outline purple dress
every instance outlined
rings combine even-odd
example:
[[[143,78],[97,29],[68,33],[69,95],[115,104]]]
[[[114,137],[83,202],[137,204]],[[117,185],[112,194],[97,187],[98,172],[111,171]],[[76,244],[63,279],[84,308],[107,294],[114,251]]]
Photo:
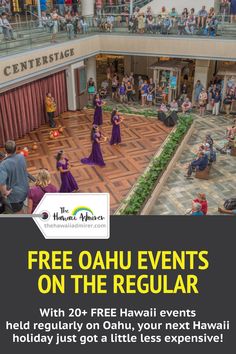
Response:
[[[63,173],[61,173],[61,182],[60,193],[70,193],[74,191],[79,189],[78,185],[70,171]],[[65,163],[63,163],[60,161],[57,162],[57,168],[59,169],[60,167],[64,170],[68,169],[69,162],[68,159],[65,158]]]
[[[94,119],[93,123],[94,125],[98,125],[98,126],[103,124],[103,120],[102,107],[99,106],[102,104],[102,100],[100,99],[96,99],[95,102],[95,106]]]
[[[120,125],[115,123],[118,122],[119,122],[120,119],[118,115],[115,115],[112,119],[113,128],[112,129],[112,134],[110,142],[111,145],[117,144],[121,143],[121,140]]]
[[[102,154],[100,144],[95,140],[97,139],[101,140],[101,133],[95,133],[93,136],[92,151],[89,157],[81,159],[81,162],[84,164],[93,165],[97,165],[101,167],[105,166],[105,162],[104,162]]]

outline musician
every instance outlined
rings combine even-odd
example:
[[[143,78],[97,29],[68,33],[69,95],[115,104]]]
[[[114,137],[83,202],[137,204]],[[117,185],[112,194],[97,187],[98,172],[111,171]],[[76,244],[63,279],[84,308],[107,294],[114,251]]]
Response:
[[[51,128],[55,128],[56,125],[54,120],[54,116],[57,106],[56,108],[56,103],[54,98],[52,97],[51,93],[47,93],[46,96],[45,102],[46,110],[49,120],[49,124]]]
[[[21,154],[16,154],[16,145],[14,141],[10,140],[6,142],[5,147],[6,156],[0,163],[0,193],[4,201],[5,207],[4,213],[10,214],[11,213],[19,213],[23,211],[24,202],[27,197],[28,191],[28,175],[27,171],[25,157]]]

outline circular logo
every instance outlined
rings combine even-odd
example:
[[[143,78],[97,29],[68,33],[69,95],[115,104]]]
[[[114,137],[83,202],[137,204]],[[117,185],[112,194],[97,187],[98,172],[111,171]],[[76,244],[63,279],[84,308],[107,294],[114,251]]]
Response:
[[[42,211],[41,214],[42,216],[39,218],[43,221],[45,221],[49,219],[50,217],[50,213],[47,211]]]

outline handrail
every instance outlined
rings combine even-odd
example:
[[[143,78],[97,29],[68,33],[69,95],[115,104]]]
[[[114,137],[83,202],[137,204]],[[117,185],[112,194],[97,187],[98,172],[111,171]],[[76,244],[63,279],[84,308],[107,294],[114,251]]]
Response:
[[[102,11],[104,14],[108,12],[108,13],[111,12],[111,13],[113,12],[108,10],[110,9],[111,11],[112,9],[119,10],[115,12],[120,12],[122,8],[128,7],[130,10],[130,2],[129,4],[111,5],[108,4],[103,6]],[[133,9],[135,9],[137,7],[141,8],[143,7],[152,1],[153,0],[135,0],[137,1],[133,1]],[[107,10],[109,11],[106,11]]]
[[[88,25],[88,28],[93,31],[95,30],[99,31],[103,28],[101,28],[101,24],[104,24],[107,20],[108,15],[112,15],[114,19],[113,28],[117,30],[121,28],[123,32],[126,28],[128,32],[128,25],[126,21],[121,27],[120,23],[120,15],[114,14],[106,14],[98,18],[94,16],[85,16],[84,18]],[[27,16],[26,18],[26,22],[21,20],[19,15],[16,15],[17,22],[11,22],[12,26],[16,26],[15,30],[19,30],[21,29],[28,30],[32,30],[32,27],[35,27],[35,24],[38,24],[38,21],[34,20],[29,20]],[[218,14],[220,15],[214,16],[216,17],[218,21],[218,25],[220,25],[220,29],[226,25],[224,17],[222,14]],[[156,20],[158,19],[158,15],[153,15],[154,23],[155,26],[156,24]],[[175,19],[175,24],[180,20],[181,16],[176,16]],[[63,19],[62,24],[63,31],[65,28],[65,18],[61,18]],[[173,23],[173,21],[174,17],[169,17]],[[39,21],[39,17],[36,15],[35,16]],[[145,23],[145,27],[147,30],[147,28]],[[232,25],[234,24],[229,24],[230,25],[234,26]],[[128,14],[125,16],[129,16]],[[197,20],[197,15],[196,18]]]
[[[20,27],[21,29],[21,18],[19,14],[15,14],[16,23],[17,29],[18,31]]]
[[[37,15],[31,11],[27,10],[25,10],[25,13],[27,13],[31,14],[32,17],[32,15],[38,19],[39,18],[38,15]]]

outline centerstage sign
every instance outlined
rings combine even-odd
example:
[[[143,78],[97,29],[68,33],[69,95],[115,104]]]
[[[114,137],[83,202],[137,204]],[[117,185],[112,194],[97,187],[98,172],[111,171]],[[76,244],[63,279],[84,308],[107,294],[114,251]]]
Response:
[[[8,77],[27,70],[33,70],[37,67],[43,66],[48,64],[51,63],[58,63],[58,62],[63,60],[66,58],[72,57],[76,54],[74,48],[54,52],[48,55],[38,56],[34,58],[24,61],[10,65],[5,66],[3,70],[4,75]]]
[[[17,80],[18,85],[22,79],[24,85],[27,80],[27,77],[33,78],[34,77],[41,78],[41,76],[47,73],[51,74],[53,70],[64,70],[73,64],[77,64],[81,62],[86,58],[100,54],[100,41],[96,35],[95,35],[85,39],[85,38],[76,39],[72,41],[58,44],[52,47],[47,45],[43,48],[30,50],[14,55],[10,55],[6,57],[0,57],[0,92],[11,89]]]

